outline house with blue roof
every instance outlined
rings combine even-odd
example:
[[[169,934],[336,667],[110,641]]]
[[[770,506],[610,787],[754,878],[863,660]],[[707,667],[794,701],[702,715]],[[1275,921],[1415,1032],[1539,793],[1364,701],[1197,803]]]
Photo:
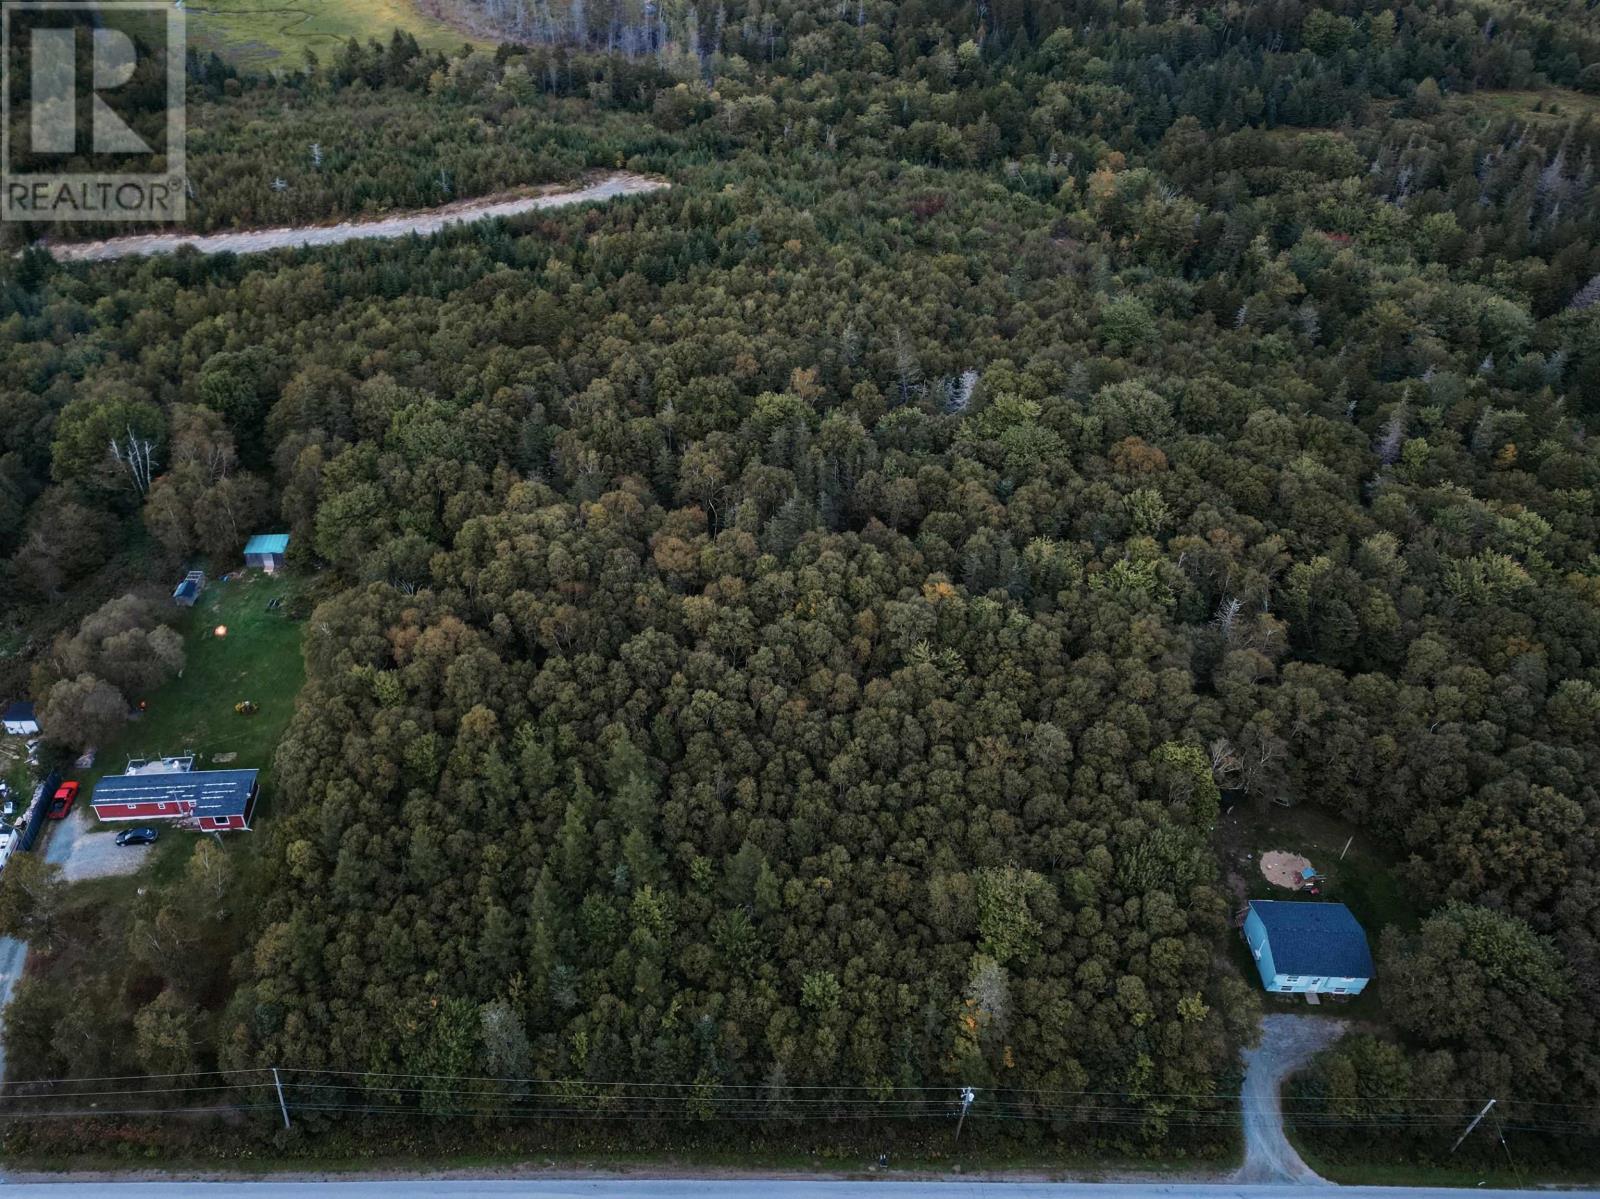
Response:
[[[1373,959],[1364,929],[1343,904],[1329,902],[1256,900],[1250,903],[1243,931],[1266,991],[1318,995],[1353,995],[1361,993],[1374,975]]]
[[[268,573],[274,573],[285,565],[287,549],[290,538],[289,533],[273,533],[271,534],[257,534],[251,537],[244,548],[246,567],[262,569]]]

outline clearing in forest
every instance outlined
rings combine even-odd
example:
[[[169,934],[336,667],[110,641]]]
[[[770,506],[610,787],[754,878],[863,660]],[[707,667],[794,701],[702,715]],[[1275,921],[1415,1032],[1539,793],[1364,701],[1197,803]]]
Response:
[[[151,758],[195,751],[197,770],[226,763],[260,769],[264,812],[271,802],[270,779],[273,752],[293,710],[294,700],[305,678],[300,646],[302,625],[287,614],[289,604],[267,608],[272,599],[288,597],[297,586],[292,578],[248,572],[227,581],[210,581],[195,607],[184,612],[177,627],[184,635],[185,669],[147,696],[129,697],[146,703],[140,718],[128,723],[111,743],[100,748],[92,770],[71,773],[81,781],[85,808],[95,785],[103,775],[121,773],[130,758]],[[252,716],[235,712],[235,704],[251,700],[257,708]]]
[[[423,49],[456,53],[464,44],[486,47],[492,44],[462,32],[442,20],[425,14],[413,0],[197,0],[185,4],[188,42],[193,49],[215,53],[241,66],[301,69],[307,49],[327,64],[352,36],[363,43],[373,37],[386,44],[397,27],[413,35]]]
[[[1600,95],[1558,87],[1549,87],[1544,89],[1506,90],[1486,89],[1453,97],[1456,103],[1486,115],[1507,116],[1529,121],[1537,125],[1560,125],[1581,120],[1587,117],[1600,117]]]

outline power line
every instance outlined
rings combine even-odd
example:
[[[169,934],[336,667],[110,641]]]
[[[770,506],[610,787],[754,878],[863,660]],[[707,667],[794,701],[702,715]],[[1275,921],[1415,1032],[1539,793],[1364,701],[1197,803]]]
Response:
[[[147,1073],[104,1076],[77,1076],[27,1080],[6,1085],[32,1085],[42,1083],[59,1083],[108,1082],[150,1079],[191,1078],[245,1074],[262,1074],[267,1072],[262,1068],[236,1068],[232,1069],[195,1070],[166,1073]]]
[[[231,1115],[244,1112],[275,1110],[276,1104],[261,1105],[232,1105],[198,1108],[132,1108],[110,1109],[92,1108],[77,1110],[70,1109],[9,1115],[0,1118],[7,1122],[24,1122],[109,1116],[154,1116]]]
[[[441,1074],[429,1073],[339,1069],[320,1067],[282,1067],[285,1072],[361,1078],[394,1078],[557,1086],[653,1088],[693,1088],[699,1083],[629,1080],[586,1080],[537,1077]],[[871,1092],[906,1092],[949,1094],[953,1085],[894,1084],[879,1086],[866,1084],[784,1084],[788,1091]],[[1003,1087],[985,1089],[988,1094],[1059,1095],[1128,1098],[1128,1092],[1105,1090],[1070,1090],[1049,1088]],[[1238,1100],[1238,1091],[1205,1093],[1192,1092],[1141,1092],[1143,1099]],[[1360,1097],[1374,1101],[1415,1103],[1422,1102],[1462,1105],[1479,1102],[1472,1096],[1406,1096],[1395,1099],[1383,1097]],[[1500,1103],[1509,1105],[1546,1106],[1595,1110],[1594,1105],[1530,1100],[1504,1099]],[[712,1083],[719,1090],[766,1090],[766,1084]],[[1284,1096],[1285,1100],[1324,1101],[1316,1097]]]
[[[659,1106],[599,1109],[588,1106],[556,1106],[547,1099],[533,1101],[533,1107],[502,1104],[497,1111],[485,1111],[481,1105],[466,1105],[446,1114],[401,1104],[337,1102],[295,1103],[295,1110],[424,1118],[438,1114],[482,1115],[500,1119],[563,1121],[612,1121],[662,1117],[667,1114]],[[676,1113],[693,1121],[740,1123],[786,1123],[801,1120],[835,1123],[948,1118],[957,1114],[950,1108],[928,1103],[922,1110],[879,1111],[848,1108],[800,1113],[766,1109],[719,1110],[702,1117],[692,1110]],[[149,1107],[54,1109],[5,1117],[18,1120],[141,1115],[181,1116],[283,1111],[276,1102],[203,1107]],[[1198,1113],[1174,1119],[1154,1113],[1129,1112],[1089,1114],[1083,1124],[1133,1128],[1155,1122],[1174,1129],[1218,1129],[1238,1127],[1237,1112]],[[1314,1127],[1430,1129],[1441,1127],[1438,1118],[1365,1118],[1335,1117],[1309,1120]],[[984,1110],[985,1119],[1013,1123],[1057,1123],[1061,1112],[1025,1113],[1001,1110]],[[1503,1128],[1520,1131],[1577,1132],[1592,1131],[1576,1125],[1527,1126],[1507,1122]]]
[[[699,1090],[703,1083],[648,1080],[594,1080],[562,1078],[339,1069],[329,1067],[281,1066],[282,1075],[299,1074],[333,1077],[491,1083],[509,1085],[591,1089],[612,1088],[667,1090]],[[57,1077],[8,1083],[6,1088],[164,1079],[256,1076],[262,1086],[271,1083],[272,1066],[147,1074]],[[952,1084],[784,1084],[787,1092],[865,1093],[875,1095],[904,1093],[949,1095]],[[985,1089],[986,1095],[1035,1097],[1054,1096],[1130,1099],[1128,1091],[1102,1090],[1074,1090],[1040,1087],[998,1087]],[[1428,1103],[1462,1107],[1479,1101],[1471,1096],[1406,1096],[1358,1096],[1355,1101],[1413,1105]],[[1137,1099],[1238,1102],[1239,1092],[1142,1092]],[[1594,1104],[1502,1098],[1497,1101],[1501,1106],[1555,1108],[1600,1113]],[[732,1083],[719,1081],[709,1085],[717,1091],[767,1091],[766,1083]],[[1281,1102],[1315,1105],[1330,1102],[1321,1096],[1299,1096],[1284,1095]],[[189,1086],[158,1089],[139,1088],[137,1094],[196,1089]]]
[[[8,1093],[0,1095],[0,1103],[21,1100],[54,1100],[74,1098],[91,1098],[121,1096],[173,1094],[191,1094],[199,1092],[245,1090],[271,1084],[269,1079],[262,1083],[221,1084],[198,1087],[136,1088],[112,1090],[51,1092],[39,1094]]]
[[[960,1118],[974,1103],[957,1104],[948,1086],[785,1086],[779,1100],[760,1084],[605,1081],[298,1068],[196,1071],[190,1074],[130,1075],[41,1080],[13,1085],[0,1095],[0,1119],[35,1119],[68,1116],[182,1115],[275,1110],[288,1122],[291,1110],[425,1116],[441,1108],[493,1118],[535,1120],[660,1120],[752,1122],[927,1120]],[[1114,1127],[1160,1126],[1173,1129],[1237,1128],[1241,1115],[1239,1093],[1155,1093],[1135,1098],[1123,1092],[1016,1088],[989,1089],[974,1111],[990,1121]],[[1464,1099],[1442,1097],[1366,1098],[1357,1100],[1394,1110],[1338,1113],[1320,1096],[1285,1096],[1286,1117],[1297,1127],[1388,1131],[1437,1129],[1457,1125]],[[1548,1115],[1500,1122],[1502,1145],[1505,1130],[1558,1135],[1594,1134],[1600,1112],[1588,1105],[1519,1100],[1524,1107],[1545,1109]],[[260,1091],[272,1086],[276,1103],[189,1107],[94,1106],[79,1110],[53,1106],[68,1101]],[[84,1083],[195,1078],[192,1085],[84,1089]],[[1584,1113],[1586,1119],[1558,1119],[1552,1109]],[[1426,1110],[1429,1104],[1445,1104],[1454,1110]],[[253,1081],[224,1082],[246,1075]]]

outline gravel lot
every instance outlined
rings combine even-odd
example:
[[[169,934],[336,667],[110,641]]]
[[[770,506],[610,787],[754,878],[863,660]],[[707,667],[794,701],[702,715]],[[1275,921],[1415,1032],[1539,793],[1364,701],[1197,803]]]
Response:
[[[81,795],[72,813],[49,832],[46,860],[63,868],[63,877],[70,882],[101,877],[130,874],[138,870],[152,849],[148,846],[118,847],[115,842],[117,827],[100,826],[89,812],[86,799]]]

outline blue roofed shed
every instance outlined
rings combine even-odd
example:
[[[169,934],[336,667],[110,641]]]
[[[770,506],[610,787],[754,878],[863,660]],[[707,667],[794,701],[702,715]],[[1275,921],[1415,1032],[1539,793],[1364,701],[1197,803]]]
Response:
[[[34,706],[31,702],[15,701],[6,706],[3,713],[4,731],[11,735],[34,735],[40,731]]]
[[[246,566],[262,569],[269,573],[273,573],[284,566],[290,537],[289,533],[274,533],[272,534],[258,534],[251,537],[244,548]]]
[[[1375,974],[1365,930],[1343,904],[1325,902],[1260,900],[1251,902],[1243,930],[1265,988],[1274,992],[1358,995]]]

